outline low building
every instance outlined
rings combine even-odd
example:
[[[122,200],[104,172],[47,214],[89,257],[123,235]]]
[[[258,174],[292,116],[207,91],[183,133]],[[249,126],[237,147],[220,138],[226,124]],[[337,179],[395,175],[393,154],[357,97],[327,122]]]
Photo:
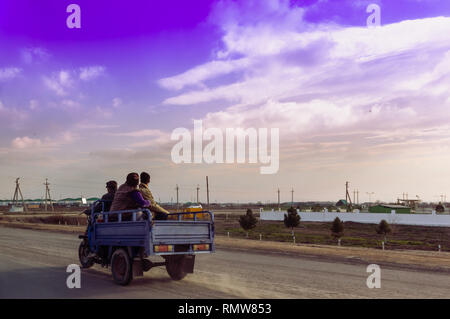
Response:
[[[398,205],[379,204],[374,206],[369,207],[369,213],[381,213],[390,214],[394,209],[397,214],[410,214],[411,212],[411,208],[407,206],[399,205]]]
[[[344,207],[348,206],[348,204],[347,200],[342,199],[338,201],[335,205],[337,207],[342,207],[346,206]]]

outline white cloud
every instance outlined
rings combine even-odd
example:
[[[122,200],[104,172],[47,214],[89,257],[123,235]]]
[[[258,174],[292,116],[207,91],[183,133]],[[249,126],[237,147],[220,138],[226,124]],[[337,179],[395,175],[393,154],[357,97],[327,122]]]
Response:
[[[41,47],[30,47],[32,48],[27,48],[22,50],[21,52],[21,56],[24,63],[29,64],[33,63],[34,62],[49,59],[50,55],[47,50]]]
[[[13,140],[11,144],[13,148],[18,149],[26,149],[38,147],[42,145],[42,143],[40,139],[29,138],[28,136],[23,136],[25,137],[18,137]]]
[[[77,102],[73,100],[67,99],[65,99],[61,101],[61,106],[65,109],[69,109],[67,110],[73,109],[77,109],[81,107],[81,105]]]
[[[53,73],[50,77],[46,76],[43,77],[44,83],[46,86],[60,96],[64,96],[68,95],[70,89],[74,87],[77,82],[77,79],[84,81],[89,81],[94,79],[104,74],[105,67],[99,66],[92,66],[90,67],[84,67],[79,69],[79,74],[77,74],[77,70],[61,70],[58,72]]]
[[[394,85],[401,85],[397,81],[408,79],[409,65],[418,62],[420,70],[415,70],[414,82],[416,86],[421,84],[415,82],[417,76],[428,72],[426,63],[420,66],[420,56],[414,56],[416,51],[428,56],[428,63],[435,63],[448,45],[446,36],[450,31],[450,18],[438,18],[426,19],[402,22],[373,29],[361,28],[340,28],[325,26],[317,30],[298,33],[290,32],[281,35],[287,38],[280,42],[276,28],[265,36],[252,26],[248,28],[252,31],[246,33],[247,27],[241,27],[242,32],[233,31],[235,38],[227,41],[227,52],[246,54],[246,63],[238,69],[246,69],[240,81],[216,87],[206,87],[201,90],[194,90],[165,100],[164,104],[186,105],[222,99],[234,101],[254,103],[254,97],[260,94],[261,100],[273,97],[273,94],[292,95],[291,90],[303,92],[311,88],[310,83],[315,82],[316,92],[325,87],[322,82],[337,76],[344,71],[348,77],[356,75],[358,80],[371,81],[371,74],[363,75],[364,68],[371,67],[371,63],[387,64],[396,60],[406,68],[402,70],[396,69],[396,79],[392,78],[392,72],[386,71],[386,76],[395,81]],[[205,78],[217,77],[225,73],[215,67],[215,62],[226,65],[223,69],[233,71],[233,61],[213,61],[194,68],[176,76],[159,80],[167,88],[178,89],[188,84],[198,83]],[[249,44],[247,49],[234,42]],[[266,44],[258,46],[252,42],[260,42]],[[264,62],[255,62],[265,56]],[[313,62],[304,64],[305,59]],[[424,78],[425,84],[430,81]],[[408,36],[412,32],[414,37]],[[374,71],[380,72],[379,68]]]
[[[101,66],[91,66],[87,67],[84,67],[80,68],[80,71],[79,78],[84,81],[89,81],[94,79],[104,74],[105,70],[105,67]]]
[[[160,130],[156,129],[143,129],[145,130],[140,130],[136,131],[119,133],[113,133],[111,134],[117,136],[136,137],[146,137],[159,136],[165,133]]]
[[[121,106],[122,104],[122,100],[120,98],[116,97],[117,98],[113,98],[112,103],[113,108],[117,108]]]
[[[5,106],[0,100],[0,127],[10,127],[17,128],[21,127],[24,121],[25,120],[29,118],[29,112],[25,111],[26,110],[15,108],[17,107],[11,107]]]
[[[31,101],[30,99],[29,105],[29,109],[33,111],[34,110],[36,110],[39,106],[39,102],[36,100],[32,99]]]
[[[171,77],[163,78],[157,82],[163,87],[169,89],[179,90],[188,85],[198,85],[208,79],[221,75],[228,74],[232,72],[236,71],[249,66],[249,59],[245,58],[241,59],[222,61],[214,61],[198,66],[179,75]]]
[[[72,80],[71,72],[66,70],[61,70],[61,71],[54,73],[49,77],[44,76],[43,81],[44,79],[44,84],[50,89],[60,96],[64,96],[68,94],[68,89],[72,87],[73,85],[73,78]]]
[[[163,146],[167,146],[170,142],[170,133],[162,131],[158,129],[145,129],[141,130],[128,132],[110,133],[109,135],[115,136],[126,137],[130,137],[140,139],[140,141],[129,144],[130,147],[137,148],[148,147]]]
[[[38,149],[43,151],[47,151],[52,150],[59,148],[64,145],[70,144],[76,141],[80,137],[76,133],[68,131],[64,131],[56,137],[35,138],[27,136],[19,137],[14,138],[11,142],[12,149],[17,150],[34,151]]]
[[[274,1],[260,9],[259,3],[249,2],[244,5],[224,0],[219,6],[218,20],[223,31],[222,47],[214,59],[177,75],[159,80],[159,84],[168,89],[179,90],[194,85],[180,94],[167,98],[163,104],[178,105],[192,105],[215,102],[224,105],[221,111],[207,113],[203,118],[205,126],[222,128],[231,127],[279,127],[287,153],[299,151],[306,146],[297,143],[308,141],[334,142],[341,147],[335,151],[342,151],[342,145],[359,152],[375,143],[382,145],[385,141],[364,138],[411,126],[412,131],[406,131],[413,140],[413,131],[439,126],[450,121],[448,110],[450,75],[449,59],[450,43],[447,36],[450,32],[450,18],[440,17],[404,21],[372,29],[357,27],[344,27],[336,25],[309,25],[302,21],[302,12],[290,9],[287,1]],[[245,18],[256,10],[259,18]],[[223,75],[234,73],[233,82]],[[354,150],[352,156],[359,157]]]
[[[0,68],[0,81],[3,81],[12,79],[18,76],[22,71],[22,69],[15,67],[9,67],[7,68]]]

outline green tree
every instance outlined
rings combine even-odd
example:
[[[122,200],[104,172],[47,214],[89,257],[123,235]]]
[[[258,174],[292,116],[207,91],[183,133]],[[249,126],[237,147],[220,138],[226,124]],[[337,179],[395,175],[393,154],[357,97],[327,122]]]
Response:
[[[331,235],[336,239],[338,239],[343,236],[344,232],[344,223],[337,217],[336,217],[333,222],[330,229],[331,231]]]
[[[301,217],[298,215],[296,208],[290,207],[287,211],[287,215],[284,215],[284,223],[286,227],[291,228],[291,232],[292,236],[294,236],[294,232],[293,229],[299,225]]]
[[[248,237],[248,231],[256,227],[257,221],[256,217],[254,216],[252,211],[251,209],[247,209],[246,214],[241,216],[240,217],[239,221],[240,225],[246,232],[246,236]]]
[[[435,207],[435,211],[438,213],[444,213],[445,209],[445,207],[440,203]]]
[[[391,228],[387,221],[383,219],[384,220],[381,220],[377,228],[376,227],[376,232],[379,234],[383,234],[384,236],[384,240],[385,244],[387,241],[386,237],[388,233],[391,233]]]

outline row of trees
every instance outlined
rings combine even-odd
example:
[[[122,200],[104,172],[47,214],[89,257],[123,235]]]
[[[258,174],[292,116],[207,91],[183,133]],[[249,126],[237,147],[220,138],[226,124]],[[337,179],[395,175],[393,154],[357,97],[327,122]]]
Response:
[[[287,228],[291,228],[291,233],[294,237],[294,228],[299,226],[301,218],[298,214],[295,208],[292,207],[288,209],[287,213],[284,217],[284,224]],[[248,238],[248,231],[256,227],[257,223],[257,220],[253,213],[251,209],[247,209],[246,214],[240,217],[239,221],[241,227],[245,230]],[[344,224],[337,216],[330,227],[331,236],[337,239],[341,238],[344,234]],[[386,220],[382,220],[376,228],[376,233],[384,235],[384,241],[387,242],[387,235],[392,231],[390,226]]]

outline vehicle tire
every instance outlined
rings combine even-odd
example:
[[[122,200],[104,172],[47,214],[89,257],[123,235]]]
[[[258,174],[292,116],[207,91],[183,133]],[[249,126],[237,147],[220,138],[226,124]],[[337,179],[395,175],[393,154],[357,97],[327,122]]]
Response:
[[[89,245],[87,241],[83,240],[80,244],[78,254],[79,252],[79,260],[82,267],[83,268],[89,268],[93,266],[94,264],[94,259],[91,257],[89,257],[90,251]]]
[[[183,269],[183,261],[185,257],[186,256],[168,256],[166,259],[166,269],[169,275],[173,280],[178,280],[176,281],[183,279],[187,274]]]
[[[132,263],[131,259],[126,250],[122,249],[116,249],[112,255],[111,260],[111,269],[113,278],[116,283],[120,285],[128,285],[132,279]]]

